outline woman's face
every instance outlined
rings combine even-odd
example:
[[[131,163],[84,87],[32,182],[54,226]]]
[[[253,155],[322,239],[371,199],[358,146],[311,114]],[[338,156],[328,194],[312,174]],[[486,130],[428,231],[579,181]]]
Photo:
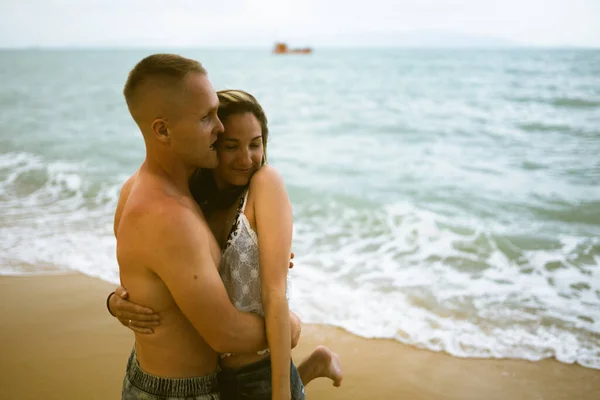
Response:
[[[214,177],[218,187],[222,188],[230,185],[243,186],[247,184],[254,172],[260,168],[263,158],[264,152],[262,138],[262,132],[260,124],[257,118],[252,113],[235,114],[230,116],[223,122],[224,130],[220,135],[215,145],[219,161],[218,167],[214,171]]]

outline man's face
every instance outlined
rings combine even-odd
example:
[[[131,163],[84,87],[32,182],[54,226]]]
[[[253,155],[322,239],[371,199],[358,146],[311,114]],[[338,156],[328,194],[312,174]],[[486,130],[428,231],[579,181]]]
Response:
[[[177,118],[169,123],[169,131],[173,151],[188,164],[201,168],[215,168],[218,164],[217,154],[214,145],[217,139],[218,134],[223,131],[223,126],[217,115],[219,102],[215,91],[205,74],[193,73],[186,77],[177,112]]]

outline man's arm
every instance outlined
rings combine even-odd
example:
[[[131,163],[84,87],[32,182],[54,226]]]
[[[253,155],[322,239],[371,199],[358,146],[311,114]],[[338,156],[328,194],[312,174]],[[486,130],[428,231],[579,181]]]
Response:
[[[144,334],[150,334],[154,333],[153,328],[160,326],[160,316],[151,309],[132,302],[127,299],[129,295],[124,287],[119,286],[109,295],[107,304],[108,312],[119,320],[121,324],[136,332]],[[295,313],[290,311],[291,348],[295,348],[298,344],[301,333],[301,320]]]
[[[211,254],[208,227],[202,225],[196,213],[174,202],[166,207],[162,215],[148,217],[140,230],[146,237],[145,247],[152,249],[148,264],[153,266],[155,272],[166,285],[179,308],[211,348],[218,352],[229,352],[244,353],[257,351],[267,347],[265,332],[264,319],[256,315],[239,311],[231,304]]]

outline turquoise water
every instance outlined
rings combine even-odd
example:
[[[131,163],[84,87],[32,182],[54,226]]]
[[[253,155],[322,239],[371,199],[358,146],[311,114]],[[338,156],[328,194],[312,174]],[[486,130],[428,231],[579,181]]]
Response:
[[[143,161],[143,143],[120,94],[129,69],[144,56],[157,51],[173,51],[202,61],[216,89],[241,88],[254,93],[268,112],[271,132],[269,160],[283,175],[294,206],[296,266],[293,271],[292,305],[306,321],[338,325],[365,337],[389,337],[421,347],[465,357],[557,358],[561,361],[600,369],[600,50],[319,50],[311,56],[273,56],[266,50],[158,50],[0,51],[0,274],[23,274],[75,270],[118,283],[111,223],[120,185]]]

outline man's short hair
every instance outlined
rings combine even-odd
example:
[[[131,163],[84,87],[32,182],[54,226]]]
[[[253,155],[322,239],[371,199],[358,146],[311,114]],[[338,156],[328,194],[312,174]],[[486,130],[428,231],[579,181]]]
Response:
[[[194,72],[206,75],[206,71],[200,62],[174,54],[154,54],[140,60],[130,72],[123,91],[125,99],[130,110],[136,105],[139,99],[138,93],[139,89],[142,85],[150,80],[156,80],[157,83],[172,86],[181,84],[188,74]]]

